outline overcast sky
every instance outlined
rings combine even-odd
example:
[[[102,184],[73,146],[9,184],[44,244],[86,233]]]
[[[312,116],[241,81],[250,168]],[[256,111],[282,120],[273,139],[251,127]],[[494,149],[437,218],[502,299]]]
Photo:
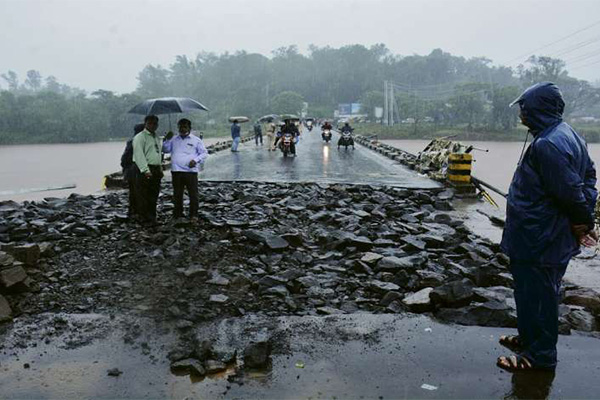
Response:
[[[305,53],[309,44],[337,47],[357,43],[367,45],[384,42],[393,53],[404,55],[427,54],[435,47],[464,57],[485,56],[500,64],[516,65],[535,50],[595,23],[592,27],[535,53],[560,56],[570,61],[571,75],[592,81],[600,80],[600,0],[594,0],[346,0],[51,0],[0,0],[0,73],[14,69],[22,79],[28,69],[37,69],[45,76],[54,75],[62,82],[88,90],[103,89],[125,92],[135,90],[137,73],[148,63],[168,66],[179,53],[194,57],[200,51],[220,52],[242,50],[268,55],[277,47],[295,44]]]

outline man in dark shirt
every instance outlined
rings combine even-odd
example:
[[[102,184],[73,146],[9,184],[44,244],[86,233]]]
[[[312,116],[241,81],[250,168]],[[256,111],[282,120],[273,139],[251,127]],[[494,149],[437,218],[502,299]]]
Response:
[[[260,144],[263,145],[262,130],[261,124],[257,121],[256,122],[254,125],[255,143],[257,147],[260,139]]]
[[[133,138],[144,129],[145,125],[142,123],[134,125],[134,134],[126,143],[126,147],[121,158],[121,164],[123,177],[128,186],[129,191],[128,195],[128,217],[130,220],[136,218],[137,214],[136,208],[135,185],[136,168],[133,161]]]
[[[292,135],[292,140],[290,148],[290,152],[296,157],[296,149],[295,145],[296,139],[299,135],[298,129],[293,120],[285,120],[285,125],[281,129],[281,136],[278,136],[275,141],[274,146],[276,148],[278,142],[284,134],[288,133]]]
[[[233,141],[231,149],[232,152],[238,152],[238,147],[241,137],[241,129],[238,123],[238,120],[234,120],[232,125],[231,128],[231,134]]]

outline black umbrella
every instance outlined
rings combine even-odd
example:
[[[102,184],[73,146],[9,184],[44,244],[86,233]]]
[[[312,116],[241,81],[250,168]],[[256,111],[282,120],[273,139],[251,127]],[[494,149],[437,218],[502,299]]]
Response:
[[[146,115],[152,115],[169,114],[169,127],[171,130],[171,123],[170,114],[175,113],[183,113],[198,110],[208,111],[208,108],[199,102],[190,98],[163,97],[163,98],[150,99],[138,104],[131,109],[128,113]]]
[[[269,114],[271,115],[266,115],[262,117],[261,117],[257,120],[262,123],[270,121],[278,120],[279,119],[279,115],[273,114]]]
[[[147,115],[155,115],[177,113],[183,113],[196,110],[203,110],[208,111],[208,108],[203,105],[199,102],[190,98],[163,97],[165,98],[150,99],[138,104],[131,109],[128,113]]]

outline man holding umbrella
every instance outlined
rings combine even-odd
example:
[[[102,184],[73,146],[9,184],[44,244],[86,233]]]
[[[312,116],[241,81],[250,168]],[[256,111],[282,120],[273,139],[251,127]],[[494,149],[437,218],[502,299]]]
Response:
[[[165,97],[145,100],[130,109],[128,113],[145,115],[145,129],[134,137],[133,146],[133,160],[136,166],[136,204],[139,214],[142,223],[156,224],[156,209],[160,187],[160,182],[163,176],[162,167],[162,143],[156,132],[158,128],[158,114],[168,114],[170,119],[170,114],[190,112],[196,110],[202,110],[209,111],[206,107],[197,101],[190,98]]]
[[[241,129],[238,123],[238,119],[234,119],[231,128],[231,134],[233,141],[231,148],[232,153],[233,152],[238,152],[238,147],[241,137]]]
[[[147,115],[144,120],[144,129],[133,138],[133,160],[136,167],[135,187],[136,205],[137,210],[141,223],[150,225],[155,224],[157,219],[156,210],[158,198],[160,190],[160,183],[163,176],[162,167],[162,154],[161,149],[162,145],[160,137],[156,133],[159,123],[158,117],[154,115]]]

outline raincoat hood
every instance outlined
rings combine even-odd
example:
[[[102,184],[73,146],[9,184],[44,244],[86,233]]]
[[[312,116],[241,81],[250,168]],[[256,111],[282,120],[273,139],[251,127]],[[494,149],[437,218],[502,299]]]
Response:
[[[519,104],[525,125],[529,128],[531,133],[535,136],[549,127],[554,126],[563,121],[562,117],[565,105],[564,99],[560,90],[554,83],[548,82],[543,82],[534,85],[525,90],[511,105]]]

